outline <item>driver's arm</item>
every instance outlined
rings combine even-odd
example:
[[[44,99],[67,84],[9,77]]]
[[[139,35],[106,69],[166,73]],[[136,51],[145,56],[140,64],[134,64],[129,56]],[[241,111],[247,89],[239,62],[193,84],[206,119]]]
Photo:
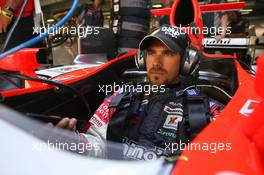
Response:
[[[104,146],[106,138],[107,128],[110,120],[114,113],[116,109],[114,108],[108,108],[111,102],[119,93],[118,92],[111,95],[108,99],[107,97],[104,101],[95,112],[94,114],[89,121],[88,125],[88,129],[86,133],[77,133],[77,136],[81,143],[88,143],[92,145],[92,149],[86,151],[86,155],[104,156],[106,151]],[[55,126],[57,127],[68,130],[72,131],[76,131],[76,119],[64,118]]]
[[[16,10],[22,1],[23,0],[7,0],[5,4],[12,8],[12,9]]]
[[[71,131],[76,131],[76,127],[77,121],[75,118],[63,118],[56,126],[56,127],[64,129]]]
[[[7,0],[4,7],[1,8],[0,19],[0,33],[7,32],[7,29],[12,19],[12,17],[14,13],[14,11],[16,11],[18,7],[22,1],[23,0]],[[9,8],[8,9],[6,8],[5,7],[5,6]]]

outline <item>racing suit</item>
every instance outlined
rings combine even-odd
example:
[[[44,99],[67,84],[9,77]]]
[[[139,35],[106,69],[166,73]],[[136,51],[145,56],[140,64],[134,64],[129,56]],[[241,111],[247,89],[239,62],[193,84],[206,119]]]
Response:
[[[86,138],[88,142],[99,145],[102,149],[100,154],[105,155],[104,144],[105,139],[117,142],[122,142],[124,147],[123,154],[126,159],[149,160],[154,160],[161,157],[180,154],[180,150],[174,151],[176,150],[166,149],[167,145],[182,142],[187,143],[205,126],[210,122],[212,116],[218,114],[218,111],[222,106],[194,89],[183,91],[180,85],[177,85],[172,88],[166,88],[165,92],[147,94],[134,92],[133,93],[119,92],[114,92],[111,96],[107,97],[94,114],[89,121],[87,133],[81,135]],[[194,101],[201,99],[199,103],[203,103],[201,108],[196,108],[197,106],[194,108],[186,104],[191,102],[194,97]],[[203,116],[194,119],[187,115],[192,115],[191,111],[198,111],[199,115]],[[200,126],[194,126],[200,124]]]

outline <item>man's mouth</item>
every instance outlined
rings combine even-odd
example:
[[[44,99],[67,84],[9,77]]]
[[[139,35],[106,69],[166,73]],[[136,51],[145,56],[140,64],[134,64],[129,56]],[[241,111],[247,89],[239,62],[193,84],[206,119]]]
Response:
[[[159,75],[163,75],[164,73],[165,72],[157,71],[151,71],[150,74]]]
[[[168,73],[164,70],[150,70],[149,73],[151,74],[158,75],[162,75]]]
[[[157,68],[154,68],[150,69],[149,73],[152,74],[158,75],[162,75],[168,72],[165,71],[165,70]]]

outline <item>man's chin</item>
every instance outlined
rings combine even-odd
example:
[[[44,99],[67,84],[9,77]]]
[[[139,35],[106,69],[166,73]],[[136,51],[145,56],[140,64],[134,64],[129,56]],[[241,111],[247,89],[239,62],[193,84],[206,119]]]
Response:
[[[151,85],[158,85],[158,86],[166,84],[165,83],[165,81],[163,81],[160,79],[153,77],[155,78],[149,78],[149,81]]]

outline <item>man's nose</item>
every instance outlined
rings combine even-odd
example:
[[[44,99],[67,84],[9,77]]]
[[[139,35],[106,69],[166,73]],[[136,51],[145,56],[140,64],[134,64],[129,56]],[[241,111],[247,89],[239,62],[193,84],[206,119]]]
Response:
[[[153,60],[153,67],[158,67],[156,66],[161,67],[162,65],[162,55],[156,55]]]

